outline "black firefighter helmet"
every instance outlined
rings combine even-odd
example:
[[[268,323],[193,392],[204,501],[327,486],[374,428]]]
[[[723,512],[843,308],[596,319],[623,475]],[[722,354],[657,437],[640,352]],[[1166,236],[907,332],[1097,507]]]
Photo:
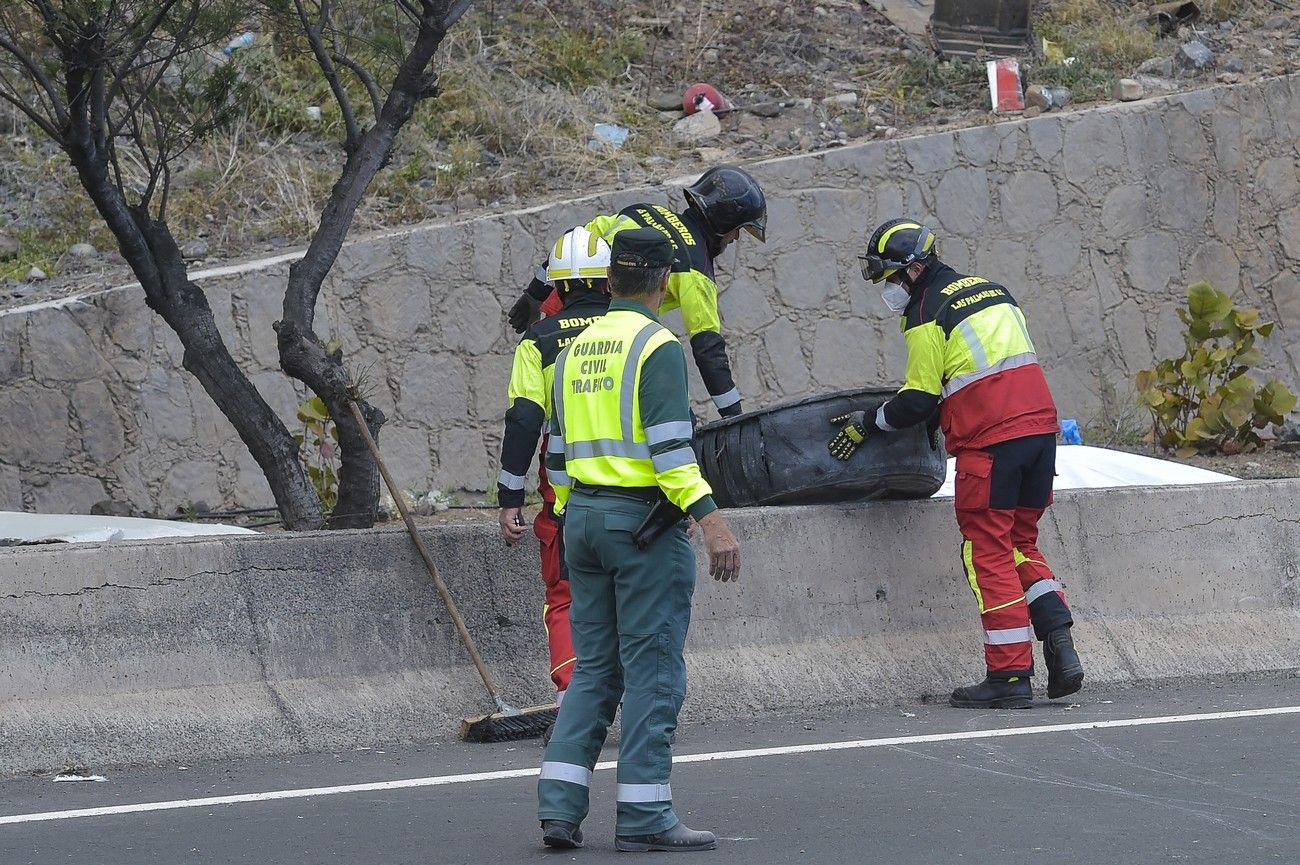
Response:
[[[760,241],[764,241],[767,216],[765,198],[757,181],[745,170],[733,165],[721,165],[709,169],[693,184],[685,189],[686,199],[702,216],[711,231],[718,237],[722,237],[739,228],[743,228]]]
[[[903,218],[891,220],[881,225],[871,236],[866,254],[859,256],[863,278],[876,284],[918,261],[923,261],[937,254],[937,239],[932,231],[917,221]]]

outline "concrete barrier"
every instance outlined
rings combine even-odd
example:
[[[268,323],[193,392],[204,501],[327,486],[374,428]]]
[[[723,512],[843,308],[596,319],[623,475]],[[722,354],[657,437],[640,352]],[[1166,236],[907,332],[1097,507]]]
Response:
[[[481,686],[402,530],[369,531],[0,550],[0,775],[46,770],[71,762],[98,765],[276,753],[453,736],[457,718],[489,709]],[[742,542],[746,573],[739,584],[718,584],[701,575],[689,644],[688,716],[698,718],[741,711],[912,700],[981,676],[980,639],[972,600],[962,575],[949,500],[734,510],[727,515]],[[1300,667],[1300,479],[1179,488],[1143,488],[1063,493],[1043,524],[1043,548],[1067,585],[1090,683]],[[541,702],[548,696],[535,547],[504,548],[488,515],[482,524],[429,527],[426,539],[509,699]]]

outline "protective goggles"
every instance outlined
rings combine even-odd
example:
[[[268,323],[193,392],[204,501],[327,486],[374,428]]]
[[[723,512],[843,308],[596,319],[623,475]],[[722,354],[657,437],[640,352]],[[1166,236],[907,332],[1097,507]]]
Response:
[[[868,282],[877,283],[885,279],[895,271],[904,268],[917,261],[927,258],[931,251],[927,248],[931,243],[934,234],[927,228],[921,227],[913,250],[901,260],[893,260],[872,252],[859,256],[862,275]]]
[[[872,283],[878,283],[897,270],[908,266],[911,262],[903,262],[886,259],[878,255],[870,254],[858,256],[860,263],[863,278]]]

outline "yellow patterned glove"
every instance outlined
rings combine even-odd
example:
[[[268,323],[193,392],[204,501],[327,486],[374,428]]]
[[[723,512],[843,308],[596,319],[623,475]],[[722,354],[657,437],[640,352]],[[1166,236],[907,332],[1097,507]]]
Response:
[[[866,439],[871,431],[867,424],[865,411],[858,410],[842,414],[831,418],[830,423],[837,426],[843,425],[839,431],[828,443],[828,448],[832,456],[840,460],[847,460]]]

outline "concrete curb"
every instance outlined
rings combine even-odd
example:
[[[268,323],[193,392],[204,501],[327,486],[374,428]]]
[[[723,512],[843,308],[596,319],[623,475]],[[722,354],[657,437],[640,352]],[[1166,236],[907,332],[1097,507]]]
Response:
[[[57,769],[67,763],[103,765],[293,752],[453,736],[457,718],[489,710],[481,685],[403,531],[386,528],[372,531],[5,549],[0,558],[0,775]],[[741,541],[746,573],[739,584],[718,584],[701,575],[689,643],[690,686],[686,714],[698,718],[752,710],[914,700],[980,677],[982,669],[976,614],[957,559],[958,537],[948,500],[730,511],[727,516]],[[1300,667],[1300,479],[1175,488],[1141,488],[1063,493],[1043,524],[1043,549],[1064,581],[1078,621],[1075,634],[1093,683]],[[486,523],[430,527],[425,537],[508,699],[526,703],[548,698],[535,545],[507,550]]]

